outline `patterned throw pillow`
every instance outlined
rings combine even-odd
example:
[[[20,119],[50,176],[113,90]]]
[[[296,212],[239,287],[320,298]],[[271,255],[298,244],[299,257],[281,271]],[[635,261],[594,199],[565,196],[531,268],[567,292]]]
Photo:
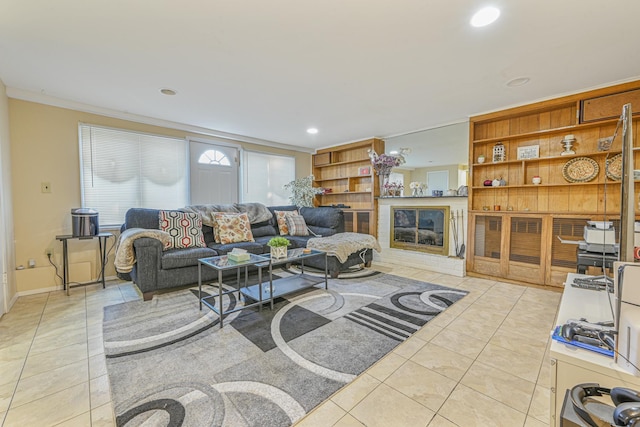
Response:
[[[288,235],[289,231],[288,226],[286,221],[286,217],[292,215],[298,215],[298,210],[288,211],[280,211],[276,210],[275,212],[280,235]]]
[[[290,236],[308,236],[309,234],[306,223],[303,216],[299,215],[287,215],[286,220]]]
[[[171,241],[165,245],[165,249],[174,248],[206,247],[202,230],[202,221],[200,215],[195,213],[188,213],[173,211],[161,211],[159,213],[159,229],[166,232],[171,236]]]
[[[235,214],[216,213],[214,217],[216,226],[218,231],[216,234],[219,238],[221,244],[226,244],[240,242],[253,242],[255,241],[252,234],[250,222],[247,213]]]

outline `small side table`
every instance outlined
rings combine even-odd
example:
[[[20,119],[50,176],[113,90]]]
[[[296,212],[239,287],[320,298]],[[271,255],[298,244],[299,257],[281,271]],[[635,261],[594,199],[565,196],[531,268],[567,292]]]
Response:
[[[106,244],[107,239],[114,236],[111,232],[104,232],[96,235],[90,236],[57,235],[56,239],[61,241],[63,245],[63,290],[64,288],[69,296],[70,294],[70,287],[68,279],[69,272],[68,263],[68,240],[78,239],[79,240],[89,240],[97,238],[99,243],[99,247],[101,264],[101,272],[98,280],[87,284],[102,283],[103,289],[106,287],[105,282],[105,270],[107,253]]]

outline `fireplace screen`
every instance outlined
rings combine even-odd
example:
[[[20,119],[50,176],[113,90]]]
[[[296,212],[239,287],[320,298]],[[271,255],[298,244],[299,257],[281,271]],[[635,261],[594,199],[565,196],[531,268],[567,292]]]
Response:
[[[392,207],[391,241],[389,246],[396,248],[414,250],[434,253],[444,255],[448,255],[448,242],[449,206],[431,206],[429,207]]]

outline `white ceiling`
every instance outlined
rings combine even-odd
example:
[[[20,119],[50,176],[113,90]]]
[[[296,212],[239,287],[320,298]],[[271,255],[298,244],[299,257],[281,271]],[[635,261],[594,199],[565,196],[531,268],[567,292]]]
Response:
[[[489,27],[473,28],[468,24],[471,15],[487,2],[470,0],[429,1],[423,0],[238,0],[176,1],[132,0],[0,0],[0,76],[12,97],[55,103],[65,102],[119,114],[129,114],[313,149],[375,136],[386,137],[464,120],[470,115],[640,77],[640,53],[635,45],[640,38],[640,0],[497,0],[492,3],[503,11],[499,20]],[[506,81],[523,76],[531,77],[529,85],[507,88]],[[178,91],[176,96],[161,95],[158,89],[168,87]],[[305,132],[312,125],[321,131],[313,137]]]

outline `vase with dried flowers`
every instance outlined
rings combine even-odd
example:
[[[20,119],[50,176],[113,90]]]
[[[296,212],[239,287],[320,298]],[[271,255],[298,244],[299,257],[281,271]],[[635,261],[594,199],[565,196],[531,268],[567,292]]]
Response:
[[[404,154],[408,152],[408,149],[400,149],[399,154],[387,154],[383,153],[379,155],[373,150],[367,150],[374,170],[379,178],[380,196],[386,196],[391,194],[387,191],[389,188],[384,186],[388,183],[389,176],[393,167],[399,166],[405,163]]]

